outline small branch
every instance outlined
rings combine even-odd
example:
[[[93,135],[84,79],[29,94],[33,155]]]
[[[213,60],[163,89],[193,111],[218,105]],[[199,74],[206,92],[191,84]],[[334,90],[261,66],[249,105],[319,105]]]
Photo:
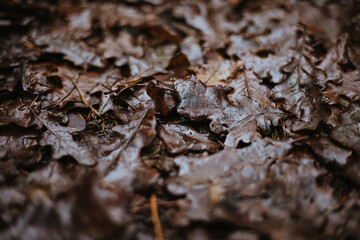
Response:
[[[139,120],[135,128],[128,139],[126,141],[123,146],[123,148],[127,148],[127,146],[138,130],[145,117],[153,103],[152,99],[151,101],[148,105],[143,114]]]
[[[165,201],[157,201],[157,206],[163,208],[178,208],[179,206],[177,202]],[[137,207],[135,207],[128,210],[132,213],[136,213],[144,211],[147,211],[151,209],[151,204],[144,204],[144,205]]]
[[[158,210],[156,200],[156,195],[154,194],[152,194],[150,198],[151,213],[152,217],[152,221],[153,223],[155,236],[156,240],[164,240],[163,236],[162,229],[158,213]]]
[[[61,100],[57,103],[56,103],[54,107],[56,107],[68,97],[69,97],[71,93],[75,90],[75,87],[73,87]]]
[[[77,85],[73,79],[71,79],[71,81],[74,86],[78,92],[82,101],[90,108],[93,113],[100,117],[101,116],[98,111],[91,106],[85,98],[81,92]]]

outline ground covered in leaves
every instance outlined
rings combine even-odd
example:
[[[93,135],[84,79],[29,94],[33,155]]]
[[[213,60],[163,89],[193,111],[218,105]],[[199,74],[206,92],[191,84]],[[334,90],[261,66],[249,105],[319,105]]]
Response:
[[[0,239],[200,239],[360,239],[360,9],[358,0],[278,1],[217,0],[199,1],[132,0],[118,2],[106,1],[38,1],[4,0],[0,5]]]

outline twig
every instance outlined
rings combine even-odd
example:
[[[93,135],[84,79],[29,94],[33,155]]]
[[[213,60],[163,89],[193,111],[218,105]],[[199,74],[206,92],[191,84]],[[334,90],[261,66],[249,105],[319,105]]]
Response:
[[[123,146],[123,148],[126,148],[129,143],[134,136],[135,134],[138,130],[145,117],[153,103],[152,99],[151,101],[148,105],[143,114],[139,120],[135,128],[128,139],[126,141]]]
[[[75,87],[74,87],[61,99],[60,100],[58,103],[56,103],[54,107],[56,107],[68,97],[69,97],[71,93],[75,90]]]
[[[177,202],[165,201],[157,201],[157,206],[163,208],[177,208],[179,207]],[[144,204],[144,205],[137,207],[135,207],[128,210],[132,213],[135,213],[143,211],[149,211],[147,210],[151,209],[151,204]]]
[[[245,68],[243,72],[244,76],[245,87],[246,89],[248,98],[249,97],[251,97],[251,92],[249,88],[247,76],[246,71],[246,70]]]
[[[156,240],[164,240],[163,236],[162,229],[158,213],[158,210],[156,200],[156,195],[154,194],[152,194],[150,198],[151,213],[152,217],[152,221],[153,223],[155,236]]]
[[[71,81],[74,86],[78,92],[82,101],[90,108],[93,113],[100,117],[101,116],[98,111],[91,106],[85,98],[81,92],[77,85],[73,79],[71,79]]]

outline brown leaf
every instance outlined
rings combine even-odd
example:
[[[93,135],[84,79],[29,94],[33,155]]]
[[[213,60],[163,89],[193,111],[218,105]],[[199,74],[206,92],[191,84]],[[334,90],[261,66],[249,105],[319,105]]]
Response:
[[[138,170],[139,172],[143,168],[140,154],[142,149],[143,148],[151,144],[156,134],[155,127],[156,123],[151,101],[146,107],[142,107],[138,110],[130,121],[123,125],[114,126],[113,130],[126,137],[121,146],[116,148],[109,156],[102,160],[101,164],[97,166],[99,170],[104,176],[103,179],[104,181],[115,185],[120,186],[128,191],[132,191],[133,184],[136,178]]]
[[[331,104],[335,104],[341,102],[341,97],[346,97],[352,101],[356,101],[360,100],[360,75],[358,70],[357,70],[346,73],[343,73],[341,82],[337,85],[330,83],[328,85],[326,90],[323,94],[327,97],[327,101]]]
[[[75,82],[78,88],[84,96],[87,101],[91,104],[94,104],[91,100],[91,95],[95,93],[102,92],[107,89],[103,86],[112,87],[120,76],[119,70],[112,69],[101,74],[94,72],[87,72],[83,74],[75,69],[63,66],[58,66],[57,71],[49,75],[53,77],[55,76],[58,77],[62,80],[62,88],[57,88],[55,89],[47,95],[47,98],[51,107],[59,106],[61,108],[65,106],[69,102],[80,102],[82,101],[78,91],[75,88],[73,81]],[[107,102],[106,98],[102,97],[101,101],[100,112],[102,113]]]
[[[58,129],[58,131],[51,129],[54,133],[47,131],[44,133],[40,143],[43,146],[51,145],[53,149],[53,158],[58,159],[65,156],[70,156],[72,157],[81,164],[86,165],[92,165],[96,164],[99,158],[98,151],[96,147],[97,141],[88,136],[80,136],[81,140],[75,141],[73,140],[74,136],[69,133],[64,132]]]
[[[167,180],[167,190],[172,194],[177,196],[185,195],[189,201],[185,206],[183,210],[188,218],[192,220],[203,220],[207,221],[214,217],[222,217],[223,214],[230,215],[236,214],[232,210],[224,208],[222,212],[213,211],[216,206],[224,201],[232,201],[230,196],[225,193],[235,191],[238,196],[244,196],[255,197],[253,200],[257,199],[256,196],[264,193],[262,186],[265,176],[267,166],[276,158],[280,158],[286,154],[290,148],[286,145],[271,146],[269,141],[265,144],[259,144],[263,140],[259,139],[260,142],[254,142],[249,146],[242,149],[225,149],[217,153],[210,156],[202,156],[190,157],[182,156],[175,158],[175,162],[179,167],[179,174]],[[249,221],[242,217],[236,222],[241,226],[251,226]],[[262,159],[264,155],[268,156],[264,162],[256,160],[256,158]]]
[[[147,85],[146,90],[148,95],[153,99],[156,109],[161,115],[165,116],[169,114],[171,112],[176,109],[177,104],[177,99],[173,96],[172,91],[172,89],[168,89],[164,86],[160,85],[162,84],[152,81]]]
[[[298,70],[299,66],[297,66],[295,71],[289,76],[289,78],[274,87],[270,98],[275,101],[279,102],[281,106],[284,110],[293,114],[298,118],[293,120],[290,127],[292,131],[298,131],[306,129],[311,130],[316,130],[322,120],[326,118],[330,114],[327,109],[327,107],[322,101],[323,99],[320,91],[311,84],[313,83],[307,83],[303,88],[299,82],[300,82],[302,78],[309,80],[311,79],[302,67],[300,71]],[[302,74],[299,77],[299,72]]]
[[[29,127],[33,125],[38,126],[36,127],[41,128],[42,124],[34,117],[30,108],[38,108],[40,104],[36,102],[32,101],[28,101],[27,103],[17,102],[13,102],[2,108],[1,107],[0,118],[0,125],[6,125],[10,123],[14,123],[22,127]],[[18,100],[21,101],[21,99]]]
[[[186,55],[182,53],[177,53],[169,62],[168,69],[174,69],[185,68],[189,66],[190,64],[189,60],[188,60]]]
[[[270,96],[271,92],[266,86],[262,84],[262,80],[255,75],[253,71],[242,68],[236,75],[236,77],[227,85],[234,89],[228,96],[230,101],[234,103],[240,102],[244,95],[258,102],[263,108],[272,107],[276,107],[276,104],[270,100],[269,96]]]
[[[282,115],[280,111],[275,110],[268,112],[252,99],[245,97],[239,102],[239,106],[236,106],[229,102],[221,86],[210,87],[206,87],[200,80],[193,76],[188,81],[179,80],[175,82],[175,88],[180,100],[177,110],[179,114],[193,121],[199,121],[210,120],[210,130],[218,134],[229,133],[224,145],[229,146],[236,147],[242,137],[238,128],[247,122],[251,122],[251,120],[256,119],[251,123],[256,123],[265,133],[269,133],[271,125],[277,126],[279,120]]]
[[[220,55],[216,55],[215,57],[208,60],[206,64],[203,64],[190,67],[196,74],[197,77],[208,86],[213,86],[217,85],[226,86],[231,82],[236,75],[238,70],[245,64],[241,61],[232,61],[223,59]]]
[[[144,23],[138,26],[141,30],[145,32],[149,32],[152,36],[154,38],[157,40],[168,41],[168,42],[179,43],[182,41],[182,38],[173,30],[167,26],[165,22],[161,22],[163,23]]]
[[[22,83],[22,84],[24,91],[28,91],[28,92],[36,94],[43,93],[47,92],[52,89],[51,85],[47,82],[46,76],[38,72],[32,71],[32,70],[28,68],[25,70],[24,77]]]
[[[64,59],[68,60],[77,66],[81,66],[85,68],[89,66],[104,67],[104,65],[100,58],[93,49],[89,48],[85,43],[81,42],[77,42],[68,39],[64,36],[58,36],[44,35],[38,37],[35,41],[37,45],[41,46],[46,45],[44,51],[51,53],[59,53],[65,55]]]
[[[41,160],[42,156],[41,152],[38,148],[39,144],[38,141],[39,137],[39,133],[33,129],[25,128],[20,127],[16,125],[5,125],[0,127],[0,146],[2,153],[1,159],[7,161],[12,162],[17,165],[25,167],[37,164]]]
[[[331,138],[338,142],[344,146],[349,148],[355,151],[360,156],[360,139],[359,134],[360,128],[359,130],[360,114],[360,107],[359,103],[355,103],[350,105],[350,106],[345,112],[341,114],[339,119],[341,124],[334,129],[331,134]]]
[[[185,38],[181,44],[181,52],[185,54],[192,65],[200,64],[203,63],[203,59],[202,50],[196,38],[192,36],[188,36],[190,37]]]
[[[210,140],[208,135],[199,133],[193,129],[184,125],[172,124],[163,124],[159,126],[158,131],[159,136],[163,142],[168,153],[173,154],[178,154],[187,151],[205,151],[214,152],[221,146],[215,142]]]
[[[103,43],[99,43],[99,47],[103,52],[103,56],[105,59],[112,58],[116,58],[115,65],[120,66],[127,64],[128,60],[127,56],[132,56],[136,58],[140,58],[143,57],[144,51],[142,47],[137,45],[136,44],[133,37],[129,32],[125,31],[121,31],[117,37],[111,36],[112,35],[107,35]]]
[[[148,49],[142,59],[138,59],[133,57],[129,57],[129,62],[130,72],[132,76],[136,76],[137,78],[141,78],[154,75],[156,73],[165,71],[165,70],[174,54],[177,46],[173,44],[166,44],[168,45],[163,45],[156,48],[152,48]]]
[[[345,166],[348,162],[349,159],[352,154],[352,151],[348,150],[347,150],[336,145],[329,140],[325,138],[322,138],[318,139],[314,139],[308,140],[306,141],[313,150],[315,154],[319,155],[322,159],[323,163],[327,165],[337,164],[340,166]]]

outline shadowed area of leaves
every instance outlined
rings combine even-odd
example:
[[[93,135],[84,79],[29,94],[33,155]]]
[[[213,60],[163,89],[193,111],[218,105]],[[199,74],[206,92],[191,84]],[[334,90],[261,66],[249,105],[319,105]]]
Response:
[[[360,4],[358,0],[325,1],[266,1],[232,0],[188,1],[140,0],[110,1],[47,1],[5,0],[0,3],[0,239],[163,239],[225,239],[359,239],[360,205]]]

